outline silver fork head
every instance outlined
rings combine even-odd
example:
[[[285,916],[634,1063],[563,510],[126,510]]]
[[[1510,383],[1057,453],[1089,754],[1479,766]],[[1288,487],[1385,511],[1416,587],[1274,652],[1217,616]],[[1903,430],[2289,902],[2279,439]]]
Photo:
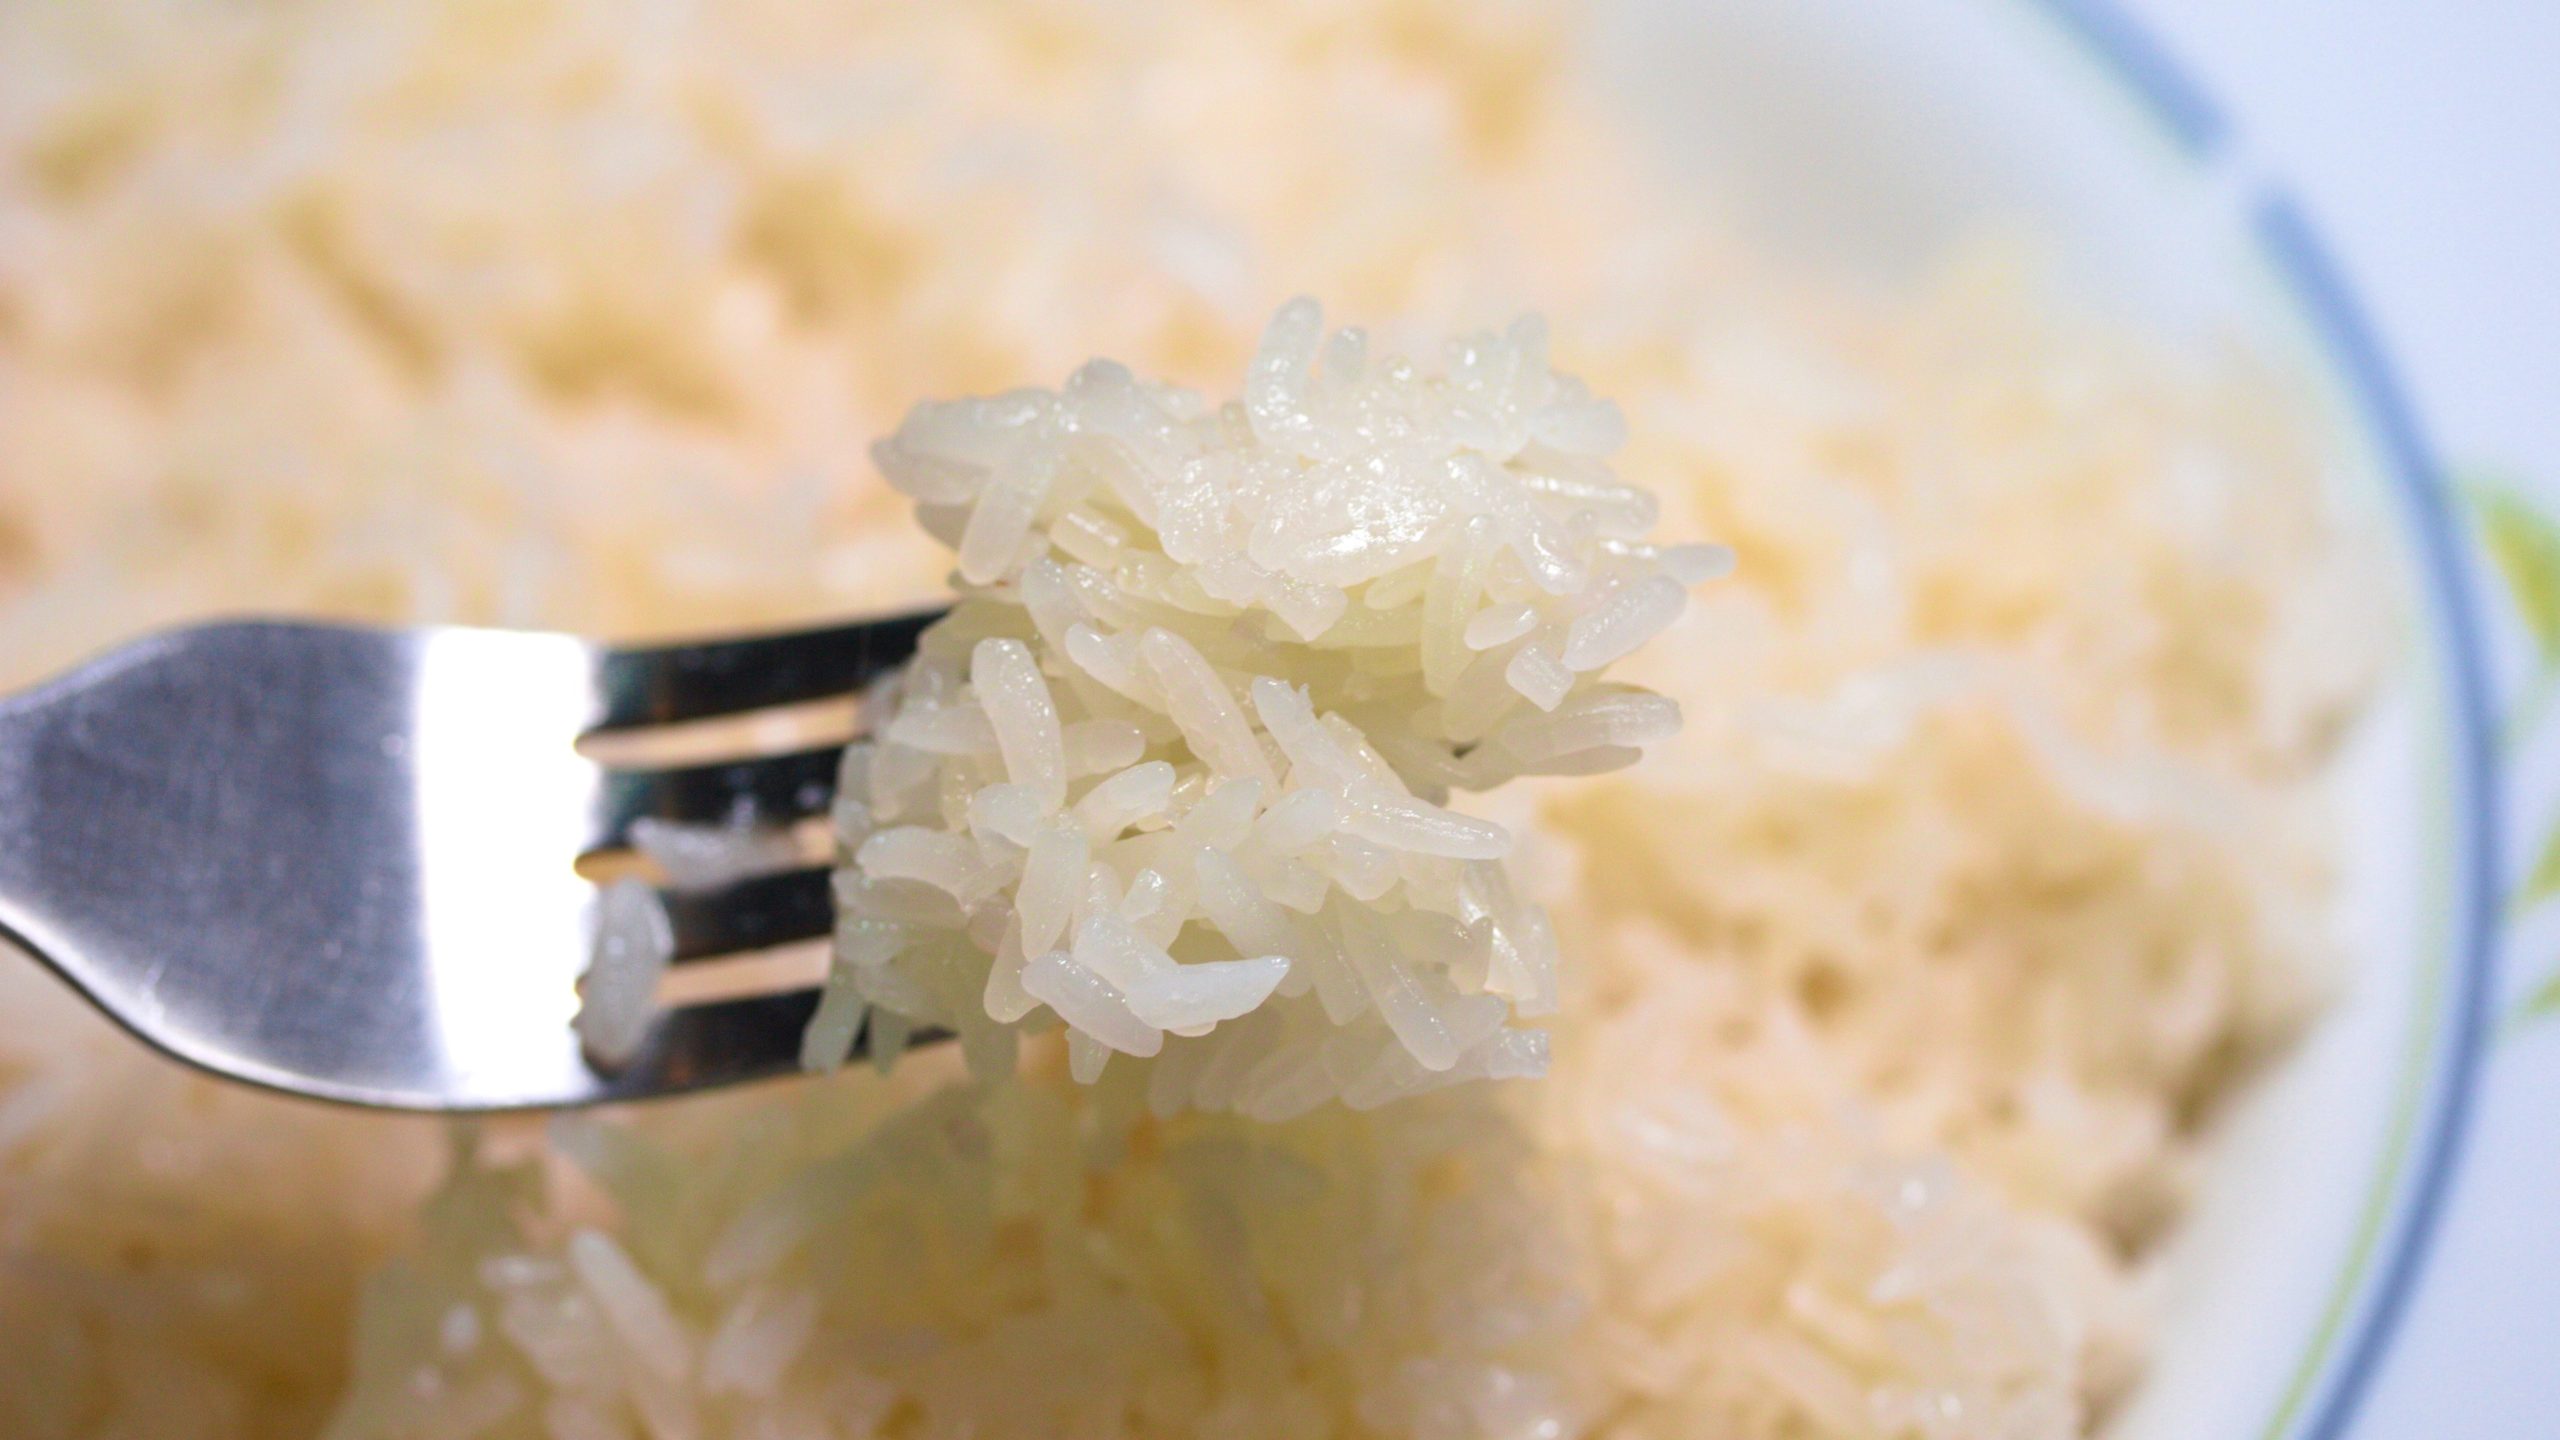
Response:
[[[302,1095],[405,1109],[484,1110],[587,1104],[721,1084],[789,1071],[815,995],[807,990],[720,1001],[664,1015],[639,1054],[608,1072],[588,1063],[572,1028],[599,889],[575,869],[581,857],[626,843],[634,819],[721,820],[742,803],[767,824],[823,812],[834,783],[827,749],[657,771],[615,770],[577,748],[594,735],[723,716],[852,692],[907,658],[931,613],[861,625],[649,650],[608,650],[569,635],[247,622],[208,626],[145,640],[0,708],[0,927],[145,1041],[207,1070]],[[832,916],[824,869],[812,868],[669,897],[681,961],[714,958],[824,935]]]

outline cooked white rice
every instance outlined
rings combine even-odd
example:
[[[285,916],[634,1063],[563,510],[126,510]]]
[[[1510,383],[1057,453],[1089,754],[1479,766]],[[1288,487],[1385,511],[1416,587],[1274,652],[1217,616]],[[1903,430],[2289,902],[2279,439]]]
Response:
[[[593,1063],[609,1067],[628,1061],[641,1047],[656,1011],[656,991],[674,956],[675,944],[670,917],[655,888],[635,879],[623,879],[604,887],[596,907],[590,962],[581,983],[582,1003],[574,1021],[584,1052]]]
[[[1191,385],[1229,384],[1285,295],[1320,293],[1400,350],[1534,306],[1556,319],[1558,363],[1626,407],[1624,470],[1660,492],[1663,533],[1730,543],[1739,564],[1616,673],[1682,703],[1687,724],[1627,775],[1518,781],[1468,804],[1512,835],[1518,900],[1547,908],[1563,954],[1547,1078],[1263,1124],[1232,1114],[1150,1115],[1146,1068],[1034,1038],[1015,1087],[976,1088],[955,1056],[476,1137],[220,1089],[139,1052],[32,965],[0,962],[0,1435],[201,1440],[601,1437],[1544,1435],[2049,1437],[2084,1433],[2140,1370],[2144,1257],[2180,1208],[2200,1113],[2299,1018],[2320,943],[2319,762],[2358,688],[2356,630],[2308,426],[2242,354],[2165,352],[2072,315],[2011,264],[1961,264],[1896,297],[1804,283],[1740,257],[1661,183],[1573,72],[1566,11],[1468,0],[1081,5],[410,3],[220,7],[121,1],[0,7],[0,650],[15,681],[161,620],[236,608],[559,625],[618,635],[724,628],[930,600],[951,563],[862,458],[915,401],[1059,376],[1095,352]],[[1173,803],[1135,726],[1060,724],[1057,753],[1097,825]],[[1137,536],[1080,522],[1050,532],[1059,553],[1101,569]],[[1522,752],[1615,746],[1631,717],[1594,713]],[[1466,620],[1461,645],[1513,646],[1540,620],[1491,606]],[[1277,840],[1323,833],[1311,800],[1258,815]],[[935,757],[990,741],[965,720],[914,731]],[[1039,894],[1046,926],[1077,903],[1054,846]],[[1029,824],[1037,799],[990,802],[989,826]],[[1194,1076],[1195,1093],[1233,1095],[1234,1063]]]
[[[654,865],[661,880],[680,891],[719,888],[742,879],[793,868],[802,859],[799,846],[788,831],[756,824],[752,813],[744,811],[730,821],[711,824],[687,824],[642,817],[630,825],[631,848]]]
[[[956,544],[963,598],[871,707],[876,737],[849,754],[836,819],[840,934],[812,1063],[835,1064],[870,1007],[960,1033],[980,1068],[1013,1069],[1012,1028],[1064,1021],[1074,1077],[1090,1084],[1112,1053],[1151,1058],[1146,1094],[1156,1114],[1211,1107],[1281,1121],[1338,1099],[1361,1110],[1462,1081],[1543,1074],[1547,1037],[1512,1023],[1553,1013],[1559,988],[1553,927],[1506,875],[1510,832],[1442,803],[1529,774],[1586,775],[1620,767],[1679,726],[1675,702],[1599,675],[1681,616],[1689,578],[1717,573],[1730,557],[1707,546],[1649,544],[1659,502],[1610,472],[1625,429],[1615,407],[1549,367],[1542,321],[1450,342],[1445,370],[1370,351],[1363,331],[1323,332],[1315,303],[1287,304],[1266,330],[1240,398],[1218,405],[1097,359],[1061,389],[920,405],[875,454],[892,485],[917,500],[925,528]]]

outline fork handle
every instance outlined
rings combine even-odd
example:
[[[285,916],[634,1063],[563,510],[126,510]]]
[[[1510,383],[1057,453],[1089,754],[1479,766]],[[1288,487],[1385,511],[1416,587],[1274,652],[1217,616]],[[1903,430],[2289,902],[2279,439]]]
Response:
[[[259,1080],[277,1055],[335,1056],[388,1040],[367,1033],[358,996],[324,982],[330,963],[363,948],[400,946],[401,877],[381,873],[407,828],[404,757],[385,743],[405,732],[411,666],[405,638],[396,633],[245,621],[174,632],[136,642],[37,690],[0,701],[0,930],[140,1037],[185,1061]],[[324,984],[280,990],[286,961],[317,962]],[[285,857],[332,856],[324,868]]]

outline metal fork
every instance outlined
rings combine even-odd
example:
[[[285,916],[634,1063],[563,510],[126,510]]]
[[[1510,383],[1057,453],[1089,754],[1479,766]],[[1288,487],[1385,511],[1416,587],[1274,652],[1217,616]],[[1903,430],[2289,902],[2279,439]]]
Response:
[[[721,1085],[791,1070],[814,990],[721,1000],[663,1014],[639,1054],[607,1072],[589,1064],[571,1027],[600,889],[577,864],[627,847],[636,819],[785,825],[828,809],[841,744],[671,768],[621,768],[581,752],[582,742],[851,694],[911,656],[931,611],[824,629],[643,649],[610,649],[564,634],[254,621],[206,625],[138,641],[32,692],[0,702],[0,928],[140,1039],[206,1071],[295,1094],[368,1106],[457,1112],[582,1105]],[[680,963],[739,955],[827,934],[833,918],[826,869],[818,866],[743,880],[709,892],[666,891]]]

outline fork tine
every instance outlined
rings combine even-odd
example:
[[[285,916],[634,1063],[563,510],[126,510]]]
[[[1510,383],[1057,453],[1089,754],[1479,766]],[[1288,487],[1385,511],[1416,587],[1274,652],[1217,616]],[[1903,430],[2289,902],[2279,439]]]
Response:
[[[816,1008],[820,991],[811,987],[716,1002],[673,1010],[660,1018],[639,1055],[604,1079],[593,1100],[637,1099],[800,1073],[800,1039]],[[926,1028],[910,1036],[911,1045],[925,1045],[949,1038],[944,1031]],[[858,1059],[868,1053],[871,1035],[866,1024],[851,1054]]]
[[[825,813],[832,801],[844,746],[830,745],[759,759],[658,770],[608,771],[603,778],[594,825],[586,845],[589,852],[629,847],[633,822],[643,818],[690,824],[722,824],[738,820],[742,811],[759,825],[780,826]]]
[[[833,931],[834,905],[828,868],[815,867],[744,879],[727,886],[701,891],[662,891],[675,937],[674,958],[679,962],[721,958],[824,936]]]
[[[812,988],[731,999],[674,1010],[659,1018],[641,1052],[603,1078],[598,1099],[638,1099],[797,1072],[801,1036],[815,1011],[819,992]]]
[[[593,730],[603,732],[713,718],[853,693],[912,657],[922,631],[945,613],[938,608],[847,625],[786,632],[751,638],[602,651],[597,660],[599,707]]]

